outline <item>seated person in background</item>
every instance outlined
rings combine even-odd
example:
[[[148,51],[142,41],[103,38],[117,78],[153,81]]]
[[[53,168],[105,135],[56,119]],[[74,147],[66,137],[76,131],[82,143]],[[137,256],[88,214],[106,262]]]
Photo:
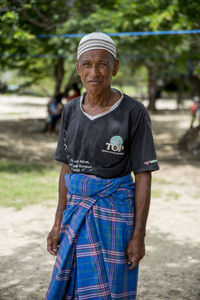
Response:
[[[191,121],[190,129],[191,128],[195,127],[194,126],[194,124],[197,117],[198,125],[200,125],[200,98],[197,96],[196,95],[193,99],[193,103],[190,108],[191,118],[192,116]]]
[[[68,94],[70,94],[67,98],[66,96],[66,100],[67,102],[74,98],[79,97],[81,95],[80,90],[77,84],[78,83],[73,83],[70,89],[70,93]]]
[[[45,126],[43,130],[44,132],[51,131],[55,131],[55,129],[57,122],[61,117],[62,112],[63,108],[62,99],[63,95],[61,94],[58,95],[53,97],[49,100],[47,105],[48,115],[45,121]]]

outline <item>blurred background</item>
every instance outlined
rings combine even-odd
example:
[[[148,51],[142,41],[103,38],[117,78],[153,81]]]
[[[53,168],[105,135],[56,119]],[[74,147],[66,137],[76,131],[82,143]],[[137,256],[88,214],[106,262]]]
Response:
[[[76,72],[75,63],[77,45],[84,34],[96,31],[102,31],[111,35],[117,47],[117,54],[120,60],[119,74],[114,78],[112,86],[137,99],[145,105],[150,113],[157,152],[161,170],[153,174],[152,195],[152,203],[147,228],[147,253],[140,267],[138,299],[147,300],[169,299],[176,300],[200,300],[200,228],[199,219],[200,183],[200,43],[200,1],[178,0],[167,1],[151,0],[147,1],[139,0],[82,1],[46,0],[0,0],[0,7],[0,238],[2,242],[0,248],[1,263],[0,276],[0,300],[17,299],[43,299],[49,282],[54,260],[46,251],[46,237],[52,226],[57,202],[57,184],[60,165],[54,161],[54,157],[63,105],[84,91]]]

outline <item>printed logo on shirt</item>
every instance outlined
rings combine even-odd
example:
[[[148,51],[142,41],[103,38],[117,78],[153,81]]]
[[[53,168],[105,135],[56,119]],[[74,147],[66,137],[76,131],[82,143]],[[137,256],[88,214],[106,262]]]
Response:
[[[111,141],[106,143],[106,147],[105,151],[103,148],[102,152],[106,152],[115,154],[122,155],[125,153],[121,151],[125,150],[124,149],[123,142],[123,140],[121,136],[114,136],[109,140]]]
[[[152,160],[144,162],[145,165],[148,165],[158,162],[158,160]]]

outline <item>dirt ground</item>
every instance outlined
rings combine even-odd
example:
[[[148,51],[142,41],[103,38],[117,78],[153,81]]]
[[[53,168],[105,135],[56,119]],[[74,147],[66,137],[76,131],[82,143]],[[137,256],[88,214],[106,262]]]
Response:
[[[176,146],[178,140],[189,126],[190,120],[189,115],[186,111],[175,112],[170,110],[165,113],[161,112],[151,116],[157,151],[161,170],[153,174],[152,199],[147,228],[146,249],[146,255],[140,265],[140,270],[138,292],[138,300],[196,300],[200,299],[200,226],[199,222],[200,210],[200,187],[199,183],[200,173],[200,163],[198,159],[189,154],[179,152]],[[0,300],[40,300],[44,299],[55,259],[46,252],[46,237],[53,223],[56,204],[56,199],[49,199],[40,205],[30,206],[19,211],[11,208],[0,207]],[[45,106],[47,99],[43,99],[27,97],[12,97],[0,96],[1,100],[0,131],[0,157],[22,162],[42,162],[46,164],[53,163],[53,156],[56,145],[57,135],[46,135],[40,132],[42,128],[46,110]],[[167,101],[162,103],[167,106]]]

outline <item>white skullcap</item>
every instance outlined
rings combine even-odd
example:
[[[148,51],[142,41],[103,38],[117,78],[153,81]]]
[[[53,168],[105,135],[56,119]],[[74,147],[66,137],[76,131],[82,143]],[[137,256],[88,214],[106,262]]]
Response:
[[[89,34],[88,34],[82,38],[79,44],[77,51],[77,59],[85,52],[89,50],[100,49],[101,49],[105,50],[109,52],[116,58],[116,47],[113,41],[108,35],[101,32],[94,32]]]

